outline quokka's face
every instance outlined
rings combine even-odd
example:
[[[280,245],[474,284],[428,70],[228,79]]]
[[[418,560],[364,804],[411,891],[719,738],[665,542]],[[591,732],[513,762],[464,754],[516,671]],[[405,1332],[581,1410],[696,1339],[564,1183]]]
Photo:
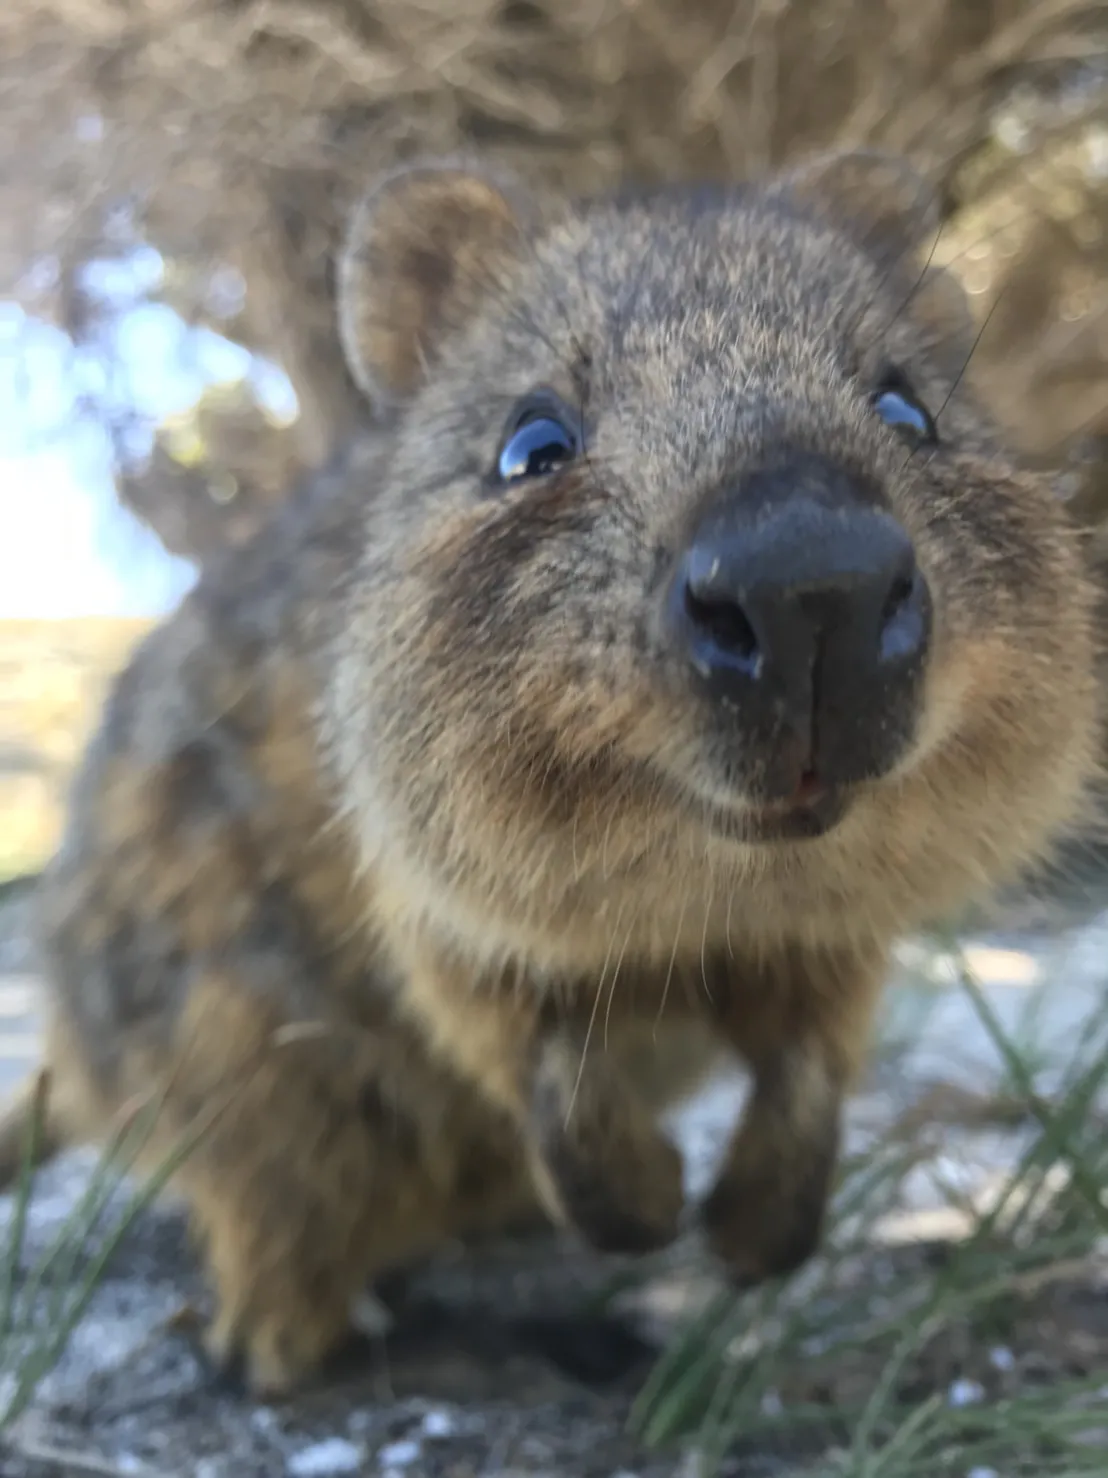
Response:
[[[948,281],[919,275],[909,253],[925,237],[925,214],[896,165],[851,155],[764,190],[687,191],[580,206],[543,219],[481,176],[444,167],[387,181],[357,221],[344,275],[346,345],[364,385],[393,402],[386,496],[368,513],[365,610],[375,764],[390,770],[415,840],[447,856],[479,816],[497,818],[505,865],[535,876],[567,837],[580,856],[617,835],[637,868],[648,851],[669,858],[673,836],[698,836],[743,858],[777,852],[793,875],[835,864],[886,869],[925,850],[932,871],[948,852],[981,874],[1033,853],[1073,807],[1089,771],[1094,717],[1088,592],[1073,535],[1047,487],[1014,471],[979,433],[980,419],[954,391],[970,340]],[[981,776],[1005,805],[982,831]]]

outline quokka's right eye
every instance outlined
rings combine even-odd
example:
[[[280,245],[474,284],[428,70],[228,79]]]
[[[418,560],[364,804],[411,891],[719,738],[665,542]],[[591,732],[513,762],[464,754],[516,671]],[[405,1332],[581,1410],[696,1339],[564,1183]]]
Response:
[[[532,397],[518,407],[502,445],[497,462],[497,477],[501,484],[509,486],[524,480],[545,477],[577,458],[581,450],[581,438],[575,418],[552,394]]]

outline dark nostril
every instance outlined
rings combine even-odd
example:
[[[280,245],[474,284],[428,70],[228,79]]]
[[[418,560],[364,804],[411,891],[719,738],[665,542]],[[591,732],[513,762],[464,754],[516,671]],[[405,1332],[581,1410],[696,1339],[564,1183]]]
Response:
[[[925,643],[927,623],[925,589],[922,575],[913,563],[911,570],[902,572],[895,577],[889,589],[882,610],[879,644],[879,660],[883,663],[902,661],[917,656]]]
[[[915,586],[915,580],[914,575],[903,574],[896,577],[886,599],[883,611],[883,621],[887,624],[898,612],[912,597]]]
[[[755,667],[759,657],[759,644],[753,628],[739,604],[726,598],[714,599],[697,595],[690,584],[685,584],[684,596],[686,613],[695,626],[723,652],[747,666]]]

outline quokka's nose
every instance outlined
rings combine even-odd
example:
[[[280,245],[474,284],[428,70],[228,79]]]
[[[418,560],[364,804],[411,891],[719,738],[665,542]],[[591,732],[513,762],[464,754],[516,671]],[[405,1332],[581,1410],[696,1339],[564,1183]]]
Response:
[[[881,733],[903,729],[895,710],[911,699],[927,653],[931,626],[930,596],[907,531],[842,469],[814,458],[805,458],[748,476],[733,495],[709,512],[681,556],[669,596],[671,626],[707,694],[754,720],[759,731],[781,730],[812,737],[813,751],[805,762],[823,774],[829,757],[842,762],[848,749],[871,758],[882,749]]]

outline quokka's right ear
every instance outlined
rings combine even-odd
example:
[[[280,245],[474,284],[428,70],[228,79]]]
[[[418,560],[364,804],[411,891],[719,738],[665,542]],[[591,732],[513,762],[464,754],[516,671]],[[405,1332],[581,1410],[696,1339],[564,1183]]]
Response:
[[[353,214],[338,271],[339,330],[350,371],[361,389],[376,403],[401,403],[419,388],[447,338],[466,327],[524,250],[524,211],[506,186],[465,162],[447,161],[408,166],[384,178],[364,197]]]

